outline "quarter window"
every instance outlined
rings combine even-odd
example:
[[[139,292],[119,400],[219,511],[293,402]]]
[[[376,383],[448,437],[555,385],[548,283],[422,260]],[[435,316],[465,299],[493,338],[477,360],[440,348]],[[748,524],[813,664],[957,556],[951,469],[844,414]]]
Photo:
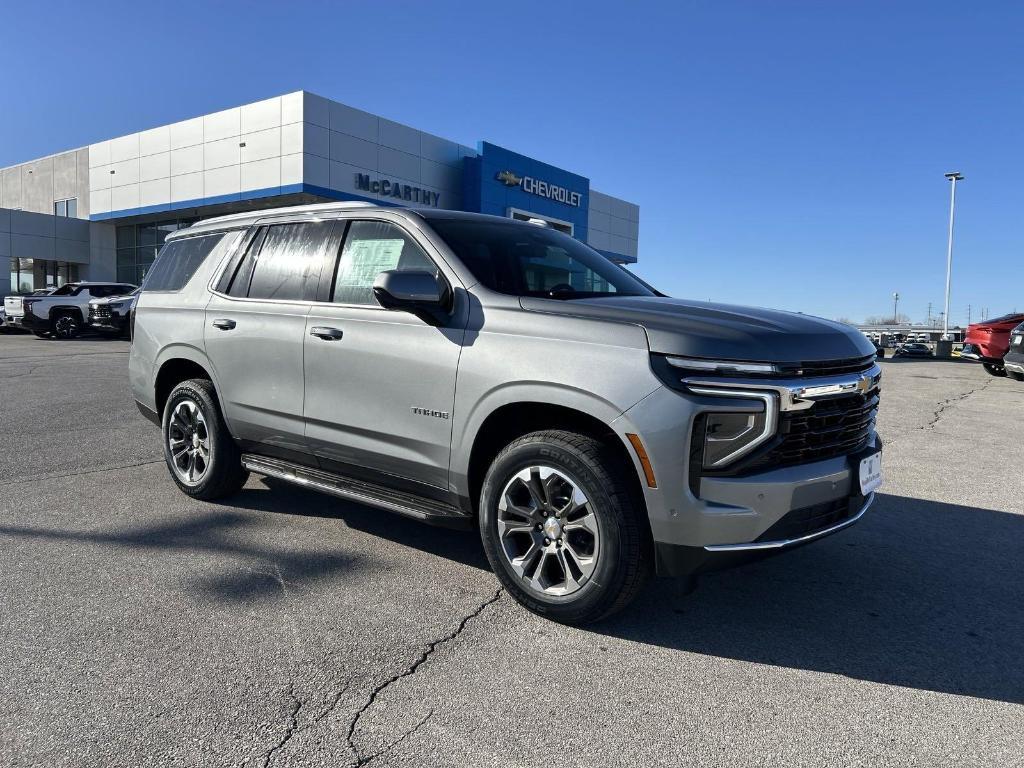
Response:
[[[222,233],[211,235],[179,239],[166,244],[161,250],[154,265],[146,277],[143,287],[144,291],[176,291],[181,289],[191,278],[203,262],[221,241],[226,241],[229,245],[237,241],[240,233],[234,232],[227,235]]]
[[[338,264],[332,296],[333,303],[375,305],[372,288],[376,276],[383,271],[396,270],[407,270],[436,272],[436,268],[427,255],[403,230],[391,223],[378,221],[353,221],[350,226]]]

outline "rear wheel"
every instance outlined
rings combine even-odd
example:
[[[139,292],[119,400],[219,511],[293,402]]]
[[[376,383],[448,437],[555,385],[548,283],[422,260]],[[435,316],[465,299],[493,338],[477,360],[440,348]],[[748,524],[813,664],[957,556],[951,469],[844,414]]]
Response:
[[[987,373],[993,376],[1000,377],[1006,376],[1005,368],[1001,365],[989,363],[984,363],[983,366]]]
[[[241,454],[229,432],[221,414],[212,382],[204,379],[192,379],[180,383],[172,390],[165,406],[162,422],[165,458],[171,476],[182,491],[193,498],[212,500],[233,494],[243,486],[248,476],[241,464]]]
[[[53,336],[60,339],[71,339],[75,338],[79,335],[81,328],[80,318],[74,312],[63,312],[53,318],[51,324],[51,331]]]
[[[488,470],[481,493],[481,536],[491,567],[510,594],[529,610],[551,619],[570,624],[585,624],[609,616],[629,604],[648,580],[652,567],[650,537],[642,501],[619,455],[599,441],[584,435],[561,431],[535,432],[515,440],[499,453]]]

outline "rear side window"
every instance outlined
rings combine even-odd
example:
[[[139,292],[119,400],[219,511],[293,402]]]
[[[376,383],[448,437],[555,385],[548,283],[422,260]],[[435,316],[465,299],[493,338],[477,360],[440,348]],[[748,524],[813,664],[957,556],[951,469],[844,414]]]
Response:
[[[238,268],[228,290],[230,296],[268,300],[314,301],[316,297],[326,250],[334,225],[334,221],[311,221],[268,226],[258,234]]]
[[[146,277],[143,287],[143,291],[178,291],[189,281],[203,262],[220,242],[227,237],[234,239],[238,237],[238,233],[218,234],[172,240],[161,249],[153,266]]]

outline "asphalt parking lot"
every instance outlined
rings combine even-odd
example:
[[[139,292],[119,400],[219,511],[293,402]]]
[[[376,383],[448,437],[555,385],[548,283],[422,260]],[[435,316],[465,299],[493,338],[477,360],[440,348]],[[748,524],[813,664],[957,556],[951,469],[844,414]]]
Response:
[[[671,581],[656,581],[628,612],[590,629],[567,628],[536,618],[498,590],[474,534],[445,531],[259,478],[224,505],[195,502],[178,492],[162,462],[157,430],[136,413],[126,384],[127,343],[107,340],[45,341],[29,336],[0,336],[0,763],[7,766],[280,765],[528,766],[675,765],[1024,765],[1024,384],[987,376],[978,365],[952,361],[886,361],[880,428],[886,441],[885,482],[878,501],[861,523],[818,544],[739,570],[706,576],[692,595]]]

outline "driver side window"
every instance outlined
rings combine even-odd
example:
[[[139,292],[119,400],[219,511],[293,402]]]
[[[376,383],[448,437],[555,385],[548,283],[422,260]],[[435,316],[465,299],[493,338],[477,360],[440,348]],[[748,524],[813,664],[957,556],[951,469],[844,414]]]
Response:
[[[372,291],[373,282],[379,273],[392,270],[426,271],[436,273],[436,267],[416,242],[398,226],[384,221],[357,221],[350,223],[338,264],[331,299],[333,303],[377,306]]]

